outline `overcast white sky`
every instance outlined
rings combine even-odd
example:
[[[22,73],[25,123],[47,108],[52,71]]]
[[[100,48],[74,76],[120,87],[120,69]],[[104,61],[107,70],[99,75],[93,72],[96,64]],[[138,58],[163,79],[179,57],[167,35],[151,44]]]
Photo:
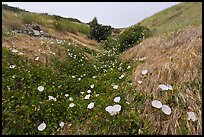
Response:
[[[111,25],[112,27],[119,28],[128,27],[132,25],[137,23],[143,19],[156,13],[164,9],[179,3],[181,2],[2,2],[7,4],[10,6],[18,7],[32,12],[42,13],[46,13],[58,15],[65,17],[70,17],[79,19],[81,21],[86,23],[90,21],[95,17],[97,17],[99,23],[102,24],[107,25]]]

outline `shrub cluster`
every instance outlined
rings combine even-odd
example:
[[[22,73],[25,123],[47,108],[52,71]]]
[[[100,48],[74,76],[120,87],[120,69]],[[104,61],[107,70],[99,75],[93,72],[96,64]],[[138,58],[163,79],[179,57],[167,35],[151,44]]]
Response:
[[[137,25],[135,25],[127,29],[121,34],[119,35],[118,40],[118,41],[120,45],[119,46],[119,51],[122,52],[128,49],[129,48],[133,47],[134,45],[140,43],[141,41],[142,40],[150,36],[151,34],[151,32],[149,28],[143,26]]]

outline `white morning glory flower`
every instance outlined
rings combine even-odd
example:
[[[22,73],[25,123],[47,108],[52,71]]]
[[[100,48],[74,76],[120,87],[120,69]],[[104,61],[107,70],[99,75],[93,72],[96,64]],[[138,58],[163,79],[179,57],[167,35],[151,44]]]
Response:
[[[91,93],[91,90],[88,90],[87,93]]]
[[[91,95],[89,94],[88,94],[83,98],[85,99],[89,99]]]
[[[43,91],[44,89],[44,87],[43,86],[39,86],[38,89],[39,91]]]
[[[117,104],[113,106],[109,106],[104,109],[108,112],[110,113],[108,114],[112,115],[110,116],[118,114],[121,110],[121,105]]]
[[[68,97],[69,95],[70,94],[65,94],[65,97]]]
[[[13,49],[12,51],[13,53],[17,53],[19,51],[17,49]]]
[[[131,67],[132,66],[128,66],[127,69],[130,69]]]
[[[187,120],[193,119],[192,120],[192,121],[196,121],[197,120],[196,116],[194,112],[187,112],[188,116]]]
[[[139,84],[142,84],[142,81],[138,81]]]
[[[94,88],[94,84],[93,84],[89,86],[92,88]]]
[[[16,65],[10,65],[9,68],[13,68],[12,69],[16,67]]]
[[[59,124],[60,127],[63,127],[65,123],[61,121]]]
[[[121,79],[124,77],[124,74],[123,74],[118,78]]]
[[[42,122],[38,127],[38,130],[41,131],[43,131],[46,127],[46,125],[43,120],[43,124]]]
[[[56,100],[57,99],[52,96],[48,96],[49,100],[53,100],[56,101]]]
[[[157,108],[161,108],[162,107],[162,103],[161,102],[157,100],[153,100],[152,103],[151,103],[153,107]]]
[[[121,98],[119,97],[115,97],[114,100],[114,102],[119,102]]]
[[[114,89],[118,89],[119,86],[118,85],[114,85],[113,87]]]
[[[167,84],[168,90],[173,90],[172,86]]]
[[[71,97],[68,98],[70,99],[68,100],[73,101],[73,98]]]
[[[160,84],[159,87],[160,88],[163,90],[172,90],[172,86],[170,85],[168,85]]]
[[[39,57],[36,57],[35,59],[36,61],[39,60]]]
[[[162,110],[166,115],[170,115],[171,113],[172,112],[170,107],[166,105],[162,105]]]
[[[94,107],[94,103],[92,101],[87,107],[88,109],[92,109]]]
[[[143,70],[142,73],[144,75],[145,75],[149,72],[147,70]]]
[[[75,104],[74,103],[70,103],[69,107],[71,107],[71,108],[75,106]]]
[[[97,97],[100,95],[98,94],[94,95]]]

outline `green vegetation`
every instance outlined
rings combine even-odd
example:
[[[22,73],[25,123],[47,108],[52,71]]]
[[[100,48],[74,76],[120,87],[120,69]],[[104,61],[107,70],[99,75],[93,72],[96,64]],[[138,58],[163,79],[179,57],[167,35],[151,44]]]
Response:
[[[104,49],[93,50],[87,46],[83,46],[73,40],[52,40],[52,49],[48,46],[44,47],[47,52],[52,51],[52,54],[45,54],[49,58],[49,62],[43,62],[43,57],[38,60],[33,60],[17,53],[12,52],[3,45],[2,50],[2,135],[52,135],[63,134],[68,135],[73,134],[107,135],[170,134],[202,134],[201,125],[200,106],[202,83],[200,80],[192,82],[190,81],[182,84],[173,82],[178,77],[182,79],[185,74],[190,79],[192,75],[196,76],[200,76],[202,70],[201,64],[198,69],[188,69],[190,74],[186,73],[176,74],[171,83],[165,83],[173,86],[173,90],[165,91],[161,91],[156,84],[167,82],[170,74],[161,72],[170,72],[185,64],[184,62],[194,68],[194,60],[200,57],[200,52],[191,52],[192,56],[189,53],[189,63],[185,60],[177,63],[173,70],[166,62],[150,60],[153,52],[148,49],[142,51],[149,54],[145,60],[132,60],[123,62],[119,59],[120,53],[139,43],[146,38],[152,36],[152,29],[155,33],[164,32],[170,32],[188,24],[195,25],[200,23],[200,17],[192,23],[185,23],[188,19],[184,21],[183,26],[177,25],[173,28],[170,27],[174,19],[178,21],[177,16],[182,18],[182,14],[188,9],[194,9],[189,6],[197,7],[197,3],[190,4],[182,3],[176,11],[182,11],[184,12],[171,16],[176,7],[167,9],[164,13],[159,13],[155,16],[151,17],[144,21],[125,30],[117,37],[110,37],[112,29],[110,26],[103,26],[97,22],[96,18],[89,23],[91,27],[78,21],[72,21],[56,15],[52,16],[45,14],[36,14],[22,11],[16,14],[11,10],[4,13],[3,20],[4,25],[8,25],[10,30],[17,28],[26,23],[36,23],[46,28],[50,28],[63,33],[68,31],[74,33],[82,33],[90,36],[100,42]],[[151,103],[153,99],[158,99],[164,104],[168,105],[172,110],[171,115],[165,115],[162,111],[152,107]],[[118,114],[112,116],[104,109],[108,106],[112,106],[118,103],[122,107]],[[195,111],[198,121],[187,121],[187,111]],[[2,30],[2,36],[3,40],[9,41],[14,34]],[[47,127],[42,131],[38,131],[38,126],[44,122]],[[34,47],[32,52],[38,55],[44,54]],[[148,75],[142,75],[140,70],[148,69]],[[93,101],[94,107],[88,110],[87,105]],[[118,96],[122,99],[117,103],[112,100]],[[90,99],[84,99],[90,89]],[[40,85],[46,88],[42,91],[37,90]],[[64,128],[59,125],[60,121],[65,123]],[[169,61],[169,55],[161,58]],[[49,96],[53,96],[56,100],[49,100]],[[137,84],[137,80],[142,80],[142,84]],[[175,54],[175,60],[178,60],[178,54]],[[152,84],[151,80],[160,81]],[[156,25],[159,21],[161,21],[160,27]],[[70,107],[70,103],[74,103],[74,107]],[[118,88],[114,89],[114,85],[118,85]],[[189,104],[193,109],[191,110],[188,108]],[[156,23],[152,26],[152,20]],[[187,48],[191,49],[192,44]],[[116,31],[117,35],[121,31]],[[156,53],[158,49],[154,47]],[[199,47],[196,51],[201,51]],[[143,69],[140,67],[146,65]],[[174,55],[174,52],[169,53]],[[13,19],[12,23],[9,22]],[[93,88],[90,87],[94,84]],[[43,39],[40,39],[44,43]]]
[[[120,45],[119,47],[119,51],[122,52],[134,46],[134,45],[139,43],[144,39],[150,36],[151,34],[150,29],[146,27],[138,25],[135,25],[127,29],[120,34],[118,38],[118,41]]]
[[[63,46],[67,48],[67,53],[69,56],[66,60],[62,61],[55,57],[53,57],[53,63],[48,66],[42,66],[39,62],[32,63],[26,58],[13,53],[4,48],[2,52],[3,57],[2,58],[2,111],[3,112],[2,119],[2,127],[3,134],[14,134],[18,135],[25,134],[51,134],[53,133],[58,134],[62,131],[59,126],[60,121],[72,124],[71,129],[71,134],[128,134],[133,129],[125,130],[128,128],[126,124],[130,121],[135,121],[128,115],[130,110],[125,102],[126,90],[130,93],[136,92],[129,84],[124,87],[124,83],[131,83],[127,78],[119,79],[120,75],[123,74],[127,76],[131,73],[131,69],[127,69],[128,63],[122,64],[115,58],[111,58],[110,56],[116,57],[114,51],[109,56],[109,52],[104,52],[96,56],[97,61],[89,60],[81,49],[72,45],[66,44]],[[120,96],[123,100],[118,104],[122,104],[122,111],[120,115],[116,116],[110,116],[105,110],[106,106],[114,104],[113,100],[115,96]],[[38,131],[37,128],[44,120],[47,125],[46,129],[42,132]],[[91,90],[91,98],[85,101],[84,97],[89,89]],[[88,110],[87,106],[90,102],[94,102],[95,106],[92,110]],[[69,107],[70,102],[69,97],[73,97],[74,108]],[[41,85],[44,86],[45,90],[41,92],[36,89]],[[114,83],[119,85],[119,90],[113,89],[112,84]],[[48,100],[48,96],[52,96],[57,98],[56,102],[52,100]],[[87,128],[83,133],[78,132],[78,128]],[[11,64],[15,64],[17,68],[9,68]],[[92,89],[90,87],[91,83],[96,86]],[[66,99],[65,94],[70,94]],[[84,96],[79,92],[85,92]],[[121,70],[117,70],[120,65]],[[95,97],[96,93],[100,96]],[[96,79],[92,77],[96,75]],[[70,133],[66,131],[68,135]]]
[[[24,24],[38,24],[42,26],[43,28],[47,28],[56,30],[59,32],[64,32],[69,31],[67,32],[77,33],[77,32],[87,35],[91,34],[90,33],[90,29],[88,24],[82,23],[78,20],[71,18],[64,18],[56,15],[40,14],[28,12],[26,12],[23,10],[19,12],[13,12],[16,10],[7,10],[7,8],[3,8],[3,4],[2,6],[3,14],[2,20],[3,18],[3,29],[5,26],[8,30],[7,31],[19,28]],[[9,7],[12,9],[14,7],[6,6]],[[15,8],[13,9],[17,9],[19,8]]]
[[[68,32],[66,31],[73,33],[79,32],[83,34],[89,35],[89,30],[90,32],[88,25],[83,24],[75,22],[69,22],[66,20],[62,20],[62,19],[60,20],[55,20],[53,23],[53,25],[55,29],[56,30],[60,32]]]
[[[182,29],[186,28],[188,26],[194,25],[198,25],[202,24],[202,2],[183,2],[185,3],[181,3],[166,9],[152,16],[145,19],[140,22],[142,26],[144,26],[149,27],[152,31],[153,29],[156,34],[164,33],[168,33]]]
[[[108,36],[109,37],[110,36],[113,29],[111,26],[105,26],[101,24],[98,24],[97,18],[96,17],[89,23],[90,27],[90,37],[100,42],[102,40],[106,40]]]

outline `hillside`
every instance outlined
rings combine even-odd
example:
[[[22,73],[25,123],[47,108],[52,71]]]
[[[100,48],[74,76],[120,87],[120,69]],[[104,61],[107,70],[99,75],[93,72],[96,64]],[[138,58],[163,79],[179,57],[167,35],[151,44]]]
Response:
[[[148,27],[152,30],[154,30],[156,34],[163,33],[167,33],[181,29],[183,29],[189,26],[197,26],[201,24],[202,22],[202,2],[185,2],[181,3],[166,9],[153,15],[153,16],[146,18],[140,22],[139,23],[144,26]]]
[[[120,29],[114,29],[111,37],[104,41],[98,42],[89,38],[90,29],[88,25],[79,21],[78,19],[66,18],[54,15],[32,13],[21,9],[8,6],[2,7],[2,123],[2,134],[5,135],[194,135],[202,135],[202,82],[201,78],[202,74],[202,28],[200,4],[188,3],[182,3],[154,15],[142,21],[141,24],[150,28],[151,35],[145,38],[143,33],[146,29],[130,27],[122,30],[127,32],[128,36],[124,36]],[[139,42],[132,47],[123,52],[119,50],[121,39],[132,36],[129,31],[134,33],[134,36],[139,36]],[[195,113],[196,119],[189,119],[189,112]],[[158,107],[158,103],[152,104],[155,100],[160,100],[163,106]],[[187,15],[190,9],[198,10],[188,16]],[[161,84],[168,85],[168,89],[163,90],[164,86],[161,89]],[[176,22],[180,24],[174,28],[169,27]],[[160,24],[153,23],[168,20],[168,24],[164,22]],[[179,11],[179,19],[175,15]],[[141,32],[135,33],[134,29]],[[168,35],[162,35],[164,31]]]
[[[144,40],[126,51],[120,55],[120,59],[124,62],[131,62],[134,64],[141,64],[133,70],[132,77],[133,84],[138,91],[142,94],[144,94],[149,97],[144,103],[144,110],[143,114],[149,114],[143,117],[149,119],[148,123],[152,125],[152,133],[169,134],[177,134],[182,132],[182,134],[201,134],[202,130],[202,114],[201,110],[202,106],[202,54],[202,28],[201,3],[182,3],[169,8],[143,20],[140,24],[148,27],[155,32],[153,36]],[[170,107],[174,109],[173,113],[170,118],[163,119],[159,114],[158,118],[151,110],[149,104],[152,99],[157,99],[170,105]],[[192,111],[196,113],[197,123],[186,120],[188,111]],[[164,84],[173,86],[173,91],[161,91],[158,87],[159,84]],[[149,74],[145,77],[141,75],[142,70],[144,70],[147,69]],[[163,35],[165,31],[166,35]]]

